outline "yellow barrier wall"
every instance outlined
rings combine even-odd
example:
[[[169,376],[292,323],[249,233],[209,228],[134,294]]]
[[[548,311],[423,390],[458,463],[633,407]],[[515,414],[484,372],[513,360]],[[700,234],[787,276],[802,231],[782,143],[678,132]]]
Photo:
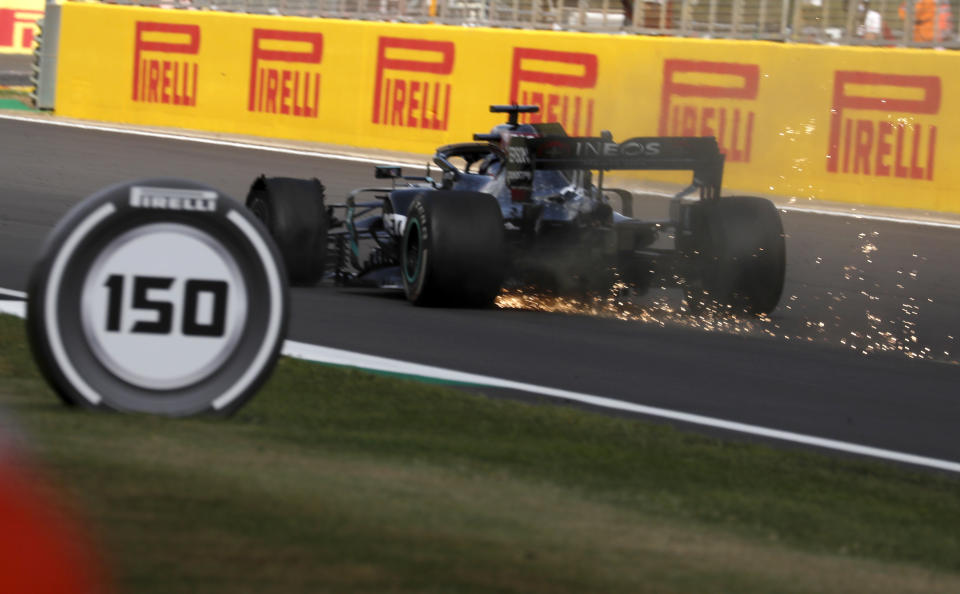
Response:
[[[28,54],[32,52],[33,40],[38,31],[36,21],[44,15],[44,0],[0,0],[0,54],[9,53]]]
[[[465,141],[503,120],[487,112],[488,104],[515,101],[542,104],[548,120],[562,120],[571,134],[594,135],[608,128],[617,140],[639,135],[716,135],[727,155],[725,187],[783,195],[960,212],[960,172],[949,164],[960,151],[960,113],[948,107],[951,98],[960,96],[960,77],[947,75],[960,66],[960,53],[936,51],[787,45],[762,42],[703,40],[409,25],[92,5],[64,5],[56,101],[58,114],[91,119],[180,127],[426,153],[443,143]]]

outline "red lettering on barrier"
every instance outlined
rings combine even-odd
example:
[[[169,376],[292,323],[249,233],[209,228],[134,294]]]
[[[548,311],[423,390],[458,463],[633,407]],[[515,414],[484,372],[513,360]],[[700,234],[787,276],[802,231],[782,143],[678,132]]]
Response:
[[[434,78],[428,79],[407,75],[399,77],[389,72],[417,73],[447,76],[453,73],[455,53],[454,43],[447,41],[420,40],[380,36],[379,40],[371,123],[393,126],[440,130],[448,130],[449,122],[452,85]],[[404,59],[387,56],[390,49],[412,51],[424,59]]]
[[[271,63],[319,65],[322,61],[323,34],[313,32],[298,32],[264,29],[254,29],[253,33],[248,101],[248,111],[317,118],[319,110],[321,74],[314,69],[282,67]],[[267,47],[271,41],[284,43],[298,49],[271,49]]]
[[[36,10],[0,8],[0,47],[23,49],[30,49],[33,43],[35,31],[37,28],[36,21],[43,16],[44,11]]]
[[[132,100],[138,102],[158,103],[188,106],[195,106],[197,101],[198,62],[189,60],[172,58],[170,56],[194,56],[199,53],[200,29],[198,25],[138,21],[136,25]],[[160,55],[145,55],[145,51]],[[165,41],[158,41],[156,37],[163,37]]]
[[[739,103],[720,101],[707,106],[690,105],[684,98],[700,98],[720,100],[756,101],[759,89],[759,65],[753,64],[667,59],[664,63],[660,115],[658,133],[663,136],[716,136],[721,151],[729,161],[750,162],[751,158],[755,112]],[[688,73],[726,76],[732,79],[733,85],[695,84],[677,81],[677,75]]]
[[[594,113],[594,99],[581,91],[595,89],[598,76],[598,57],[594,54],[581,53],[514,47],[510,92],[510,103],[539,105],[542,111],[534,114],[521,114],[520,121],[526,123],[559,122],[574,136],[584,135],[588,136],[592,133]],[[579,72],[573,74],[539,69],[532,69],[525,65],[525,60],[528,64],[533,61],[574,66]],[[524,88],[531,84],[548,86],[551,90]],[[570,92],[563,89],[579,89],[580,93]]]
[[[937,76],[906,75],[853,71],[835,71],[827,161],[827,171],[833,173],[848,173],[887,177],[933,180],[936,149],[937,126],[917,122],[915,115],[935,115],[939,113],[942,94],[941,78]],[[844,117],[844,110],[879,111],[885,114],[885,119],[871,119]],[[882,89],[876,96],[849,94],[845,85],[859,85]],[[922,91],[922,97],[918,99],[894,98],[888,93],[895,88]],[[908,122],[904,116],[911,116]]]

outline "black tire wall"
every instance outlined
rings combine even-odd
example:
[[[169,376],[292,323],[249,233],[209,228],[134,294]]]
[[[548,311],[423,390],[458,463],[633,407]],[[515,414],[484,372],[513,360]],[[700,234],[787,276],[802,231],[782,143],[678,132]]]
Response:
[[[326,257],[328,220],[324,203],[325,188],[318,179],[302,179],[278,177],[272,178],[261,176],[252,184],[246,200],[246,205],[267,227],[280,250],[291,284],[309,286],[317,283],[323,276]]]
[[[455,307],[485,307],[491,305],[499,293],[504,273],[504,243],[502,215],[497,200],[488,194],[457,191],[428,191],[417,197],[411,204],[401,247],[401,274],[408,299],[416,305]]]

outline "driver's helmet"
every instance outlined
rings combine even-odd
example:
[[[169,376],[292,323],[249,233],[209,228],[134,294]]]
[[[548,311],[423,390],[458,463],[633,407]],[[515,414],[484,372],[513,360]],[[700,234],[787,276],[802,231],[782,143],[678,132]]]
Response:
[[[501,171],[503,164],[500,154],[496,152],[492,152],[482,158],[477,170],[481,174],[496,177]]]
[[[534,137],[538,137],[542,135],[535,125],[527,124],[521,124],[514,126],[506,123],[494,126],[491,130],[491,134],[503,137],[504,133]],[[501,156],[496,153],[492,153],[485,157],[478,170],[490,175],[495,176],[501,171],[503,164]]]
[[[539,137],[541,134],[534,124],[520,124],[516,126],[512,126],[509,124],[500,124],[493,127],[490,134],[501,135],[508,132],[515,134],[520,134],[526,136],[534,136]]]

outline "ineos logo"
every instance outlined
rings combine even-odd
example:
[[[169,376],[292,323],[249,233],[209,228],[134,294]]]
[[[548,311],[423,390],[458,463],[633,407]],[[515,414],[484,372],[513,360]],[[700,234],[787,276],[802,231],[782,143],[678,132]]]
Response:
[[[649,142],[633,139],[620,143],[598,139],[550,139],[536,145],[536,153],[538,157],[548,159],[583,159],[588,160],[597,158],[602,159],[624,157],[628,158],[643,157],[655,157],[661,155],[663,151],[662,143],[654,140]]]
[[[661,151],[661,144],[657,142],[644,143],[631,140],[620,144],[614,142],[588,141],[579,142],[575,146],[575,155],[579,157],[615,157],[622,156],[627,157],[650,156],[658,156]]]
[[[627,141],[619,145],[619,151],[621,155],[629,157],[638,156],[656,156],[660,154],[661,150],[661,146],[659,142],[652,142],[645,144],[635,141]]]

